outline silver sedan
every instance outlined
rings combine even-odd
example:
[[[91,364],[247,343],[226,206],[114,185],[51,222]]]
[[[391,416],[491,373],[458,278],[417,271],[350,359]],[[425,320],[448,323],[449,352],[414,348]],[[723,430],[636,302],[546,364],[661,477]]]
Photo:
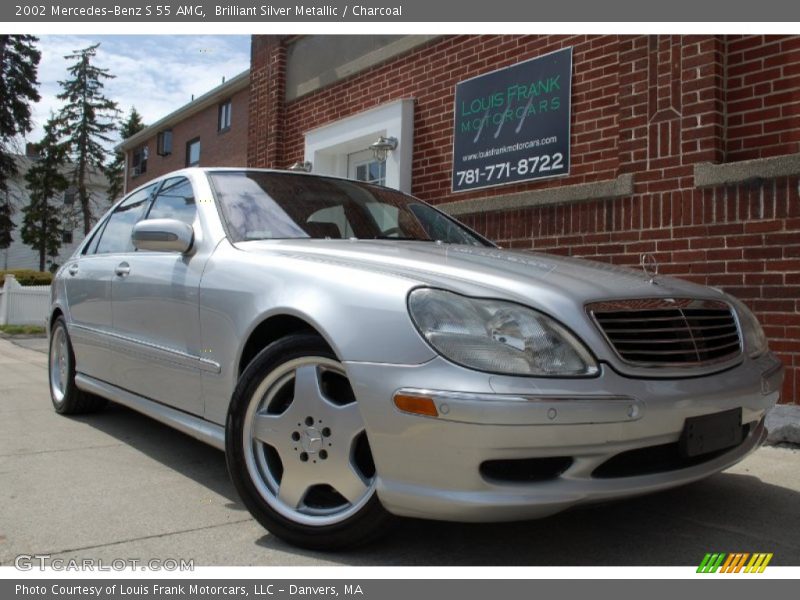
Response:
[[[108,400],[126,405],[224,450],[232,479],[247,508],[272,533],[302,547],[334,549],[365,542],[383,533],[396,515],[462,521],[497,521],[541,517],[580,504],[652,492],[694,481],[729,467],[757,448],[765,438],[764,413],[778,401],[784,369],[768,348],[762,328],[746,306],[719,290],[660,276],[650,256],[639,271],[544,254],[505,251],[426,203],[391,189],[342,179],[276,171],[235,169],[187,169],[166,175],[128,194],[105,215],[57,274],[52,287],[49,378],[54,409],[66,415],[99,409]]]

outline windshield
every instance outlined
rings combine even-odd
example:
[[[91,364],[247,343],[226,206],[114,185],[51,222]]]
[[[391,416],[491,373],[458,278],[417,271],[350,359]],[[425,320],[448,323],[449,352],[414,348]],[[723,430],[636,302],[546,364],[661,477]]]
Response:
[[[309,238],[314,239],[371,239],[438,241],[446,243],[486,246],[491,244],[449,217],[416,199],[395,190],[353,181],[288,173],[248,171],[211,171],[209,175],[232,241]]]

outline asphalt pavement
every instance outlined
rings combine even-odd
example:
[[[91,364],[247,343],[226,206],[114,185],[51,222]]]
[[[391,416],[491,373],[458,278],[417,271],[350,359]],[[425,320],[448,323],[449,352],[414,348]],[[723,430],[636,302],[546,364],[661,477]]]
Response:
[[[193,559],[195,565],[572,565],[697,565],[706,552],[773,552],[772,565],[800,565],[800,450],[767,446],[731,469],[696,484],[650,496],[574,510],[542,520],[518,523],[482,525],[405,520],[384,540],[356,551],[328,554],[300,550],[275,539],[249,516],[228,479],[223,453],[117,404],[96,415],[63,418],[52,410],[47,389],[45,339],[11,340],[0,339],[0,565],[11,565],[20,554],[48,554],[56,558],[147,559]]]

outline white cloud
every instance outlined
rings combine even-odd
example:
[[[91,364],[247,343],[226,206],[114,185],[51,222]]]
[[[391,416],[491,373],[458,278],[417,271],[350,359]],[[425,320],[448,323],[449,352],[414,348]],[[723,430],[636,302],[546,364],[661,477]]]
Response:
[[[61,90],[58,82],[68,78],[67,69],[71,61],[65,60],[64,56],[93,44],[100,43],[94,65],[108,70],[116,78],[105,81],[105,95],[116,102],[125,116],[133,105],[143,116],[145,123],[152,123],[202,94],[219,85],[224,77],[228,80],[249,67],[249,36],[182,36],[178,35],[104,36],[75,35],[71,36],[41,36],[38,45],[42,53],[39,75],[41,101],[33,107],[34,129],[26,138],[30,141],[36,141],[42,137],[42,128],[51,111],[58,112],[62,102],[55,97]]]

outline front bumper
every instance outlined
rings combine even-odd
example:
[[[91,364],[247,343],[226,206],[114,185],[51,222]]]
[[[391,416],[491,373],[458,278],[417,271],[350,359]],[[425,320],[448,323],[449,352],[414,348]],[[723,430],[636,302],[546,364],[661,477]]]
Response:
[[[767,410],[777,402],[783,377],[782,365],[771,353],[755,360],[747,359],[729,371],[691,379],[629,379],[604,366],[599,377],[588,379],[552,379],[499,376],[471,371],[438,358],[421,365],[394,365],[358,362],[345,363],[361,408],[378,474],[378,495],[386,509],[397,515],[460,521],[503,521],[546,516],[575,505],[653,492],[695,481],[729,467],[758,447],[766,437],[763,420]],[[742,408],[742,423],[749,426],[742,444],[687,466],[632,476],[596,477],[595,470],[613,457],[632,450],[676,444],[687,418],[733,409]],[[536,482],[502,481],[482,473],[481,466],[490,461],[508,461],[568,456],[570,465],[555,477]],[[400,389],[443,391],[435,396],[439,417],[425,417],[401,412],[393,405],[392,396]]]

